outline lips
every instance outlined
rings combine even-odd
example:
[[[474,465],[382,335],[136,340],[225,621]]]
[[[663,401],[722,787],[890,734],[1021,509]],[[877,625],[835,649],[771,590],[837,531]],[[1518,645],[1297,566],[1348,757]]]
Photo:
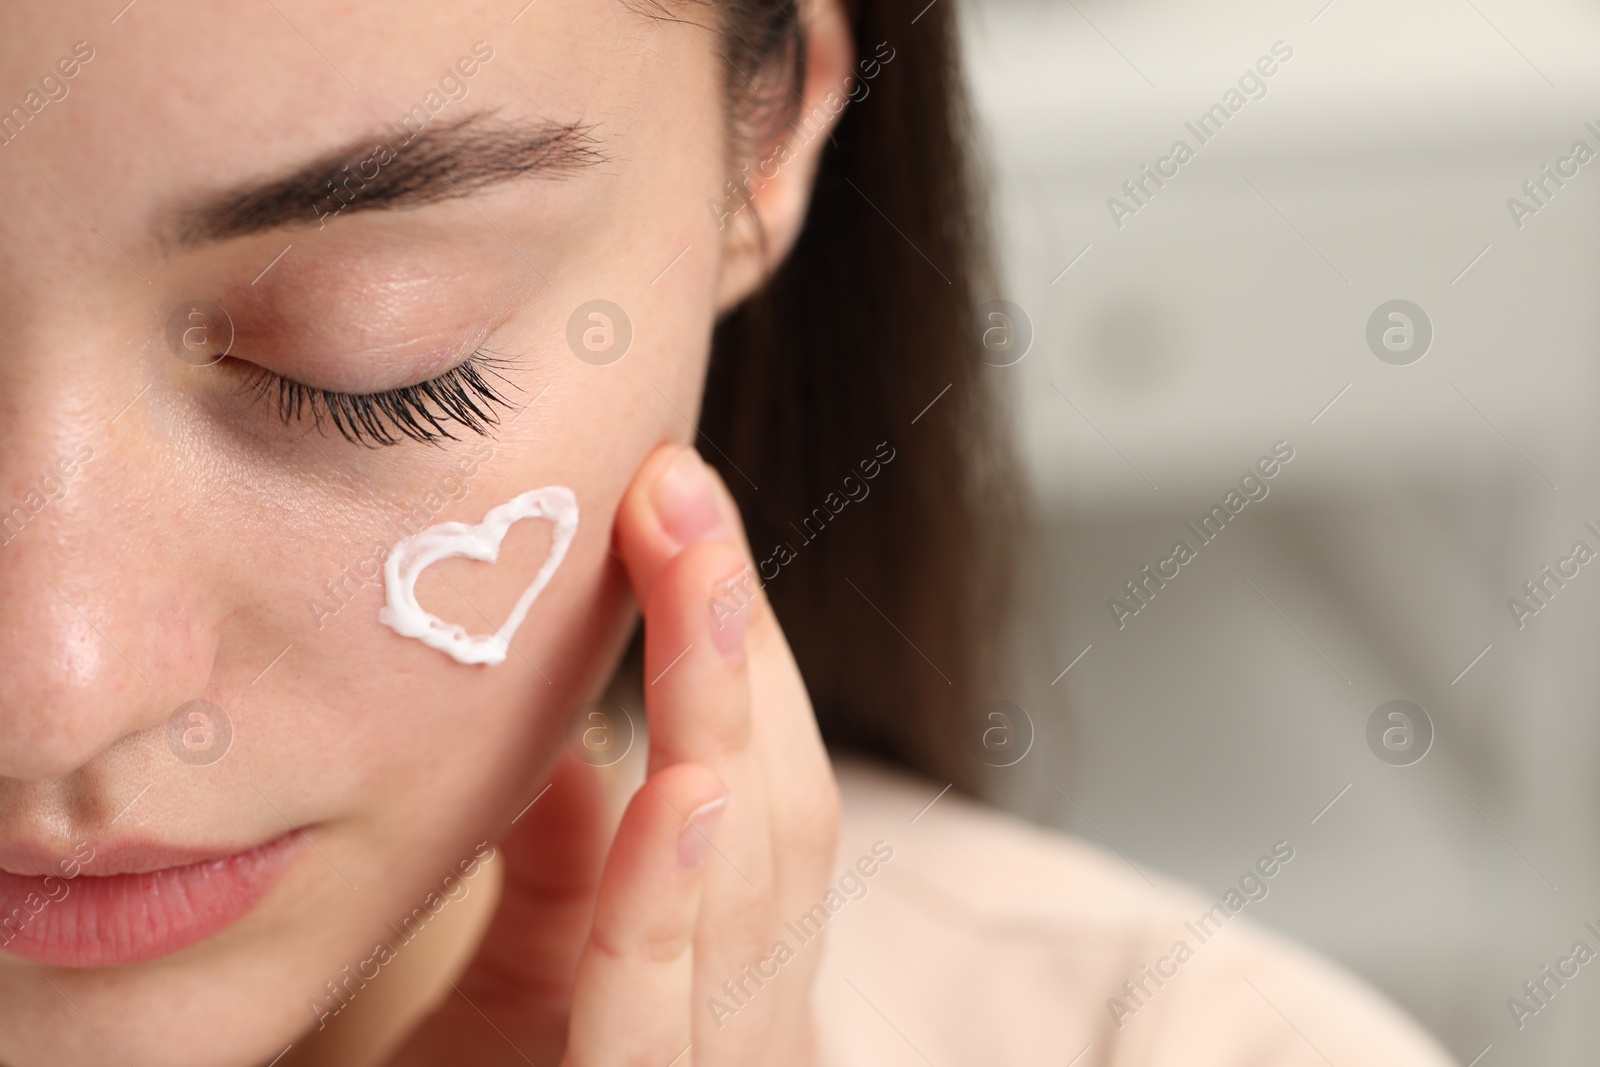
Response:
[[[80,852],[77,864],[44,864],[19,852],[9,853],[0,846],[0,953],[55,966],[84,968],[132,965],[172,954],[217,934],[253,910],[302,850],[303,836],[297,831],[243,852],[203,858],[142,845],[102,851],[88,859]],[[23,871],[51,870],[57,873],[11,873],[7,865]],[[76,866],[76,876],[65,874]]]

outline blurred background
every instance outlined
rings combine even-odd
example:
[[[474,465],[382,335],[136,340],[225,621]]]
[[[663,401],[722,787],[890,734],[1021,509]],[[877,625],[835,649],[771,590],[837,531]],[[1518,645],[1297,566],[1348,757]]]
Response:
[[[1600,919],[1596,636],[1600,631],[1600,561],[1582,567],[1520,626],[1507,605],[1581,541],[1600,553],[1600,471],[1596,421],[1600,162],[1560,164],[1581,140],[1600,153],[1600,7],[1576,2],[1311,0],[986,0],[966,6],[970,67],[1003,249],[1005,291],[1034,333],[1025,358],[992,372],[1007,379],[1045,532],[1027,581],[1037,601],[1021,625],[1045,654],[1007,695],[1028,710],[1039,731],[1033,756],[996,776],[1010,806],[1217,894],[1280,837],[1297,853],[1254,917],[1315,946],[1397,999],[1464,1063],[1591,1063],[1600,1033],[1600,967],[1587,967],[1519,1031],[1505,1001],[1560,957]],[[1280,440],[1295,454],[1209,545],[1189,531]],[[1420,706],[1434,733],[1424,755],[1368,741],[1369,718],[1391,699]],[[1182,539],[1199,552],[1123,626],[1108,605]],[[1206,144],[1187,129],[1280,42],[1275,72]],[[1369,344],[1369,318],[1394,299],[1421,309],[1409,349]],[[1195,154],[1139,205],[1122,190],[1183,139]],[[1548,165],[1578,172],[1531,199],[1522,188]]]

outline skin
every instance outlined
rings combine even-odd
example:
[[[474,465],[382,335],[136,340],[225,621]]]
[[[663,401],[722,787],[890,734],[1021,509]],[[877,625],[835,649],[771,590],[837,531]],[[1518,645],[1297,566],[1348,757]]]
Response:
[[[595,0],[541,0],[518,15],[515,4],[141,3],[123,12],[61,1],[8,4],[0,14],[5,107],[81,39],[95,56],[0,154],[0,303],[8,329],[0,357],[0,504],[11,507],[82,440],[94,454],[0,551],[0,837],[67,856],[76,842],[150,841],[229,853],[303,830],[295,861],[261,906],[219,935],[169,956],[120,969],[43,967],[0,952],[0,1063],[202,1065],[291,1063],[660,1063],[739,1064],[807,1059],[808,989],[817,954],[803,955],[720,1029],[705,1002],[767,953],[783,922],[819,900],[830,878],[838,800],[802,684],[775,619],[760,594],[718,627],[709,606],[751,559],[731,498],[689,445],[715,318],[751,292],[793,246],[825,136],[809,140],[757,195],[742,224],[720,228],[708,208],[747,147],[729,144],[722,61],[711,32]],[[606,160],[562,176],[532,176],[398,211],[347,210],[220,241],[184,243],[171,225],[184,208],[375,136],[481,39],[494,51],[442,117],[588,123]],[[322,585],[396,539],[386,518],[422,502],[436,521],[478,522],[490,507],[545,484],[573,488],[583,516],[567,558],[497,667],[466,666],[380,625],[381,580],[330,599]],[[303,418],[290,424],[238,387],[252,365],[325,388],[366,393],[428,379],[478,348],[499,354],[516,403],[489,437],[365,448]],[[493,630],[545,557],[549,527],[535,520],[515,526],[496,565],[445,561],[418,583],[423,606],[478,633]],[[574,759],[565,737],[572,713],[604,690],[642,605],[649,751],[612,769]],[[495,855],[416,943],[321,1028],[309,1004],[485,841]],[[217,301],[238,317],[231,358],[208,368],[181,362],[165,343],[168,315],[197,296]],[[842,91],[855,54],[840,10],[811,5],[804,108]],[[601,367],[575,358],[565,335],[572,310],[599,295],[626,309],[634,339],[624,359]],[[235,734],[226,757],[203,767],[173,758],[164,729],[175,708],[198,697],[224,708]],[[459,465],[487,443],[469,479]]]

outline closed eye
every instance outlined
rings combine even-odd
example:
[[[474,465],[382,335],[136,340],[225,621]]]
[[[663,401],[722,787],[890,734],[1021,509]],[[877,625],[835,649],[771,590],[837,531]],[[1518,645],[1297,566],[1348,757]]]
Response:
[[[330,423],[348,442],[383,448],[408,440],[430,443],[459,439],[450,427],[486,437],[499,423],[498,409],[516,407],[506,394],[517,387],[499,371],[510,360],[478,350],[465,361],[433,379],[377,393],[347,393],[310,386],[261,367],[254,367],[241,389],[255,393],[255,399],[272,403],[286,426],[310,417],[316,430]]]

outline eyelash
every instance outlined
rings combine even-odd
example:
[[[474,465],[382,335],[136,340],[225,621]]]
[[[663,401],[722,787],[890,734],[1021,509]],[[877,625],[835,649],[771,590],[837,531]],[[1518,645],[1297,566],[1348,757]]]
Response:
[[[457,366],[433,379],[388,391],[365,394],[337,392],[310,386],[257,366],[242,388],[254,391],[256,400],[271,400],[285,425],[293,425],[308,411],[318,429],[328,420],[348,442],[374,447],[389,447],[406,440],[435,444],[444,439],[459,440],[449,429],[450,423],[485,437],[500,423],[495,409],[515,407],[501,387],[517,388],[498,369],[510,361],[479,351]]]

